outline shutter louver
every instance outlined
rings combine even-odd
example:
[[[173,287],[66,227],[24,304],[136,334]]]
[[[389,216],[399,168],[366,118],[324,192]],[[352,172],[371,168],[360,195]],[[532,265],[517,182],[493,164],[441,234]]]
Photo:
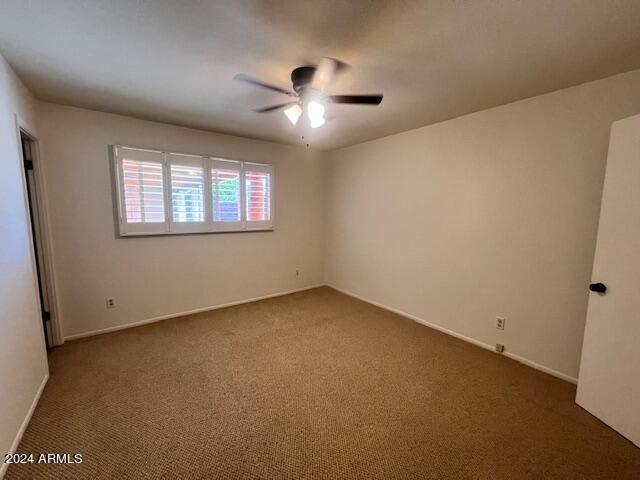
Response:
[[[126,206],[126,223],[163,223],[165,219],[162,163],[155,163],[133,160],[123,159],[122,164],[124,191],[124,199]]]
[[[213,222],[239,222],[241,219],[240,212],[240,171],[227,169],[212,168],[211,172],[212,194],[212,200]]]
[[[171,191],[171,207],[172,221],[176,223],[187,223],[204,222],[206,217],[205,196],[205,179],[203,161],[202,157],[195,157],[172,154],[168,156]]]
[[[247,222],[260,222],[269,221],[271,217],[270,206],[271,208],[271,200],[270,173],[265,172],[245,171],[246,218]]]

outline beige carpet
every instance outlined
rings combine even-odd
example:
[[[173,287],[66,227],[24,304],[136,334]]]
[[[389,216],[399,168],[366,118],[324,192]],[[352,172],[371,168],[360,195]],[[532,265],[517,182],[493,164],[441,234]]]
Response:
[[[574,404],[575,386],[324,287],[269,300],[166,321],[142,327],[68,343],[50,354],[51,377],[18,451],[25,452],[83,453],[83,464],[10,466],[6,479],[234,479],[238,478],[287,479],[639,479],[640,450]]]

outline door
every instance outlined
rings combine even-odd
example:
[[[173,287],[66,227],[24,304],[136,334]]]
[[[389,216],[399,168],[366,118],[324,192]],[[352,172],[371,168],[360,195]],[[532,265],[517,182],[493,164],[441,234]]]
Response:
[[[601,210],[597,243],[588,310],[576,401],[581,406],[636,444],[640,447],[640,114],[614,123],[612,127]]]
[[[48,349],[52,347],[51,322],[49,295],[47,288],[48,283],[47,281],[44,255],[41,216],[39,209],[38,192],[34,170],[34,152],[35,148],[33,139],[23,132],[21,132],[21,137],[23,161],[28,198],[28,203],[34,252],[34,257],[36,266],[41,314],[46,344]]]

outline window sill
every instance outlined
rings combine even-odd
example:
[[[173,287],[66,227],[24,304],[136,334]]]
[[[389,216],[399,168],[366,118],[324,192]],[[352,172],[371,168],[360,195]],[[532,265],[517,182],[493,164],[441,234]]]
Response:
[[[116,236],[120,238],[153,237],[175,236],[194,235],[226,234],[254,233],[259,232],[271,232],[275,231],[275,227],[266,227],[264,228],[256,228],[237,230],[201,231],[203,232],[147,232],[125,233],[120,233]]]

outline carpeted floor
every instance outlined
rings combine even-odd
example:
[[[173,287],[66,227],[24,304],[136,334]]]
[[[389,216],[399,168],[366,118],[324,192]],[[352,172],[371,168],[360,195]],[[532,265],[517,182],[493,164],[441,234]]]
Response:
[[[640,450],[574,404],[575,386],[324,287],[291,295],[172,320],[72,342],[54,350],[50,356],[51,377],[19,448],[19,452],[83,453],[81,465],[12,465],[6,479],[234,479],[238,478],[283,479],[634,479],[640,478]]]

